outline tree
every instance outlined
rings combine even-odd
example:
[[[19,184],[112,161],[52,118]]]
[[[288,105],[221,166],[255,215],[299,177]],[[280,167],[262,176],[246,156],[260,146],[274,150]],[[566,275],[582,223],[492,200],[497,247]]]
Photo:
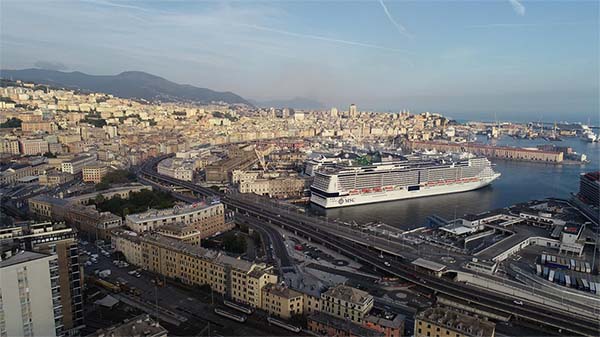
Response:
[[[12,117],[14,118],[7,119],[4,123],[0,123],[0,128],[20,128],[22,124],[22,120],[18,118]]]
[[[233,253],[238,254],[242,254],[246,252],[247,247],[247,243],[244,236],[241,235],[237,236],[234,233],[230,232],[223,237],[223,246],[224,250]]]

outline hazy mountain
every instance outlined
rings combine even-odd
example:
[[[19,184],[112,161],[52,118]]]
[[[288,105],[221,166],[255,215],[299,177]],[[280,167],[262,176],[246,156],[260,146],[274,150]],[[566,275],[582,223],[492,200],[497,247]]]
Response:
[[[117,75],[90,75],[80,72],[64,72],[52,70],[36,69],[24,69],[22,70],[0,70],[0,77],[10,79],[31,82],[81,90],[106,93],[125,98],[138,98],[153,101],[157,100],[164,101],[188,101],[208,103],[215,101],[221,101],[229,103],[241,103],[250,104],[245,99],[231,92],[218,92],[205,88],[201,88],[190,85],[183,85],[172,82],[160,77],[139,71],[130,71],[121,73]]]
[[[325,105],[318,101],[312,99],[301,97],[295,97],[295,98],[284,100],[257,101],[250,101],[256,106],[267,108],[273,107],[276,108],[285,108],[302,109],[313,110],[324,109]]]

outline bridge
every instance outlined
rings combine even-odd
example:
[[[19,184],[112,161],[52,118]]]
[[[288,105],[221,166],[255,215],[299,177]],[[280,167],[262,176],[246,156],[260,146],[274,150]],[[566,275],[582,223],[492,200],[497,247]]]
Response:
[[[219,197],[228,208],[240,214],[244,214],[280,227],[314,242],[318,243],[372,267],[417,285],[429,292],[465,302],[473,306],[490,309],[512,315],[515,319],[528,321],[554,328],[557,332],[593,336],[600,336],[600,316],[597,310],[592,317],[577,313],[573,313],[555,309],[539,303],[524,301],[508,294],[502,294],[435,276],[417,269],[406,260],[398,258],[392,263],[386,263],[385,258],[380,258],[381,252],[374,249],[365,249],[364,242],[351,241],[331,230],[321,220],[294,213],[287,213],[272,203],[258,202],[236,195],[223,194],[205,187],[159,174],[155,170],[156,163],[168,156],[163,156],[148,161],[141,167],[140,174],[150,180],[184,188],[195,194],[210,197]]]

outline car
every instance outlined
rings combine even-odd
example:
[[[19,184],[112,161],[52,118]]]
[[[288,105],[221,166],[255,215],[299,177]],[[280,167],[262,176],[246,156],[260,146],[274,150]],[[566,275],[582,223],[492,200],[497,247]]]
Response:
[[[514,300],[513,303],[521,306],[523,305],[523,302],[518,300]]]
[[[141,274],[137,273],[135,275],[136,278],[140,278],[141,276]]]
[[[130,275],[132,275],[136,274],[136,271],[134,270],[130,271],[127,273]]]
[[[387,261],[385,261],[384,264],[385,266],[389,267],[392,265]]]

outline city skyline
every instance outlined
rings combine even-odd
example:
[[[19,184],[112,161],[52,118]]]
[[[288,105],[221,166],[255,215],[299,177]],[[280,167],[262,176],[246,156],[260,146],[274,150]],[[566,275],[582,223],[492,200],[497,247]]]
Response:
[[[513,119],[525,115],[531,120],[596,120],[598,108],[598,4],[594,2],[554,3],[508,1],[431,3],[385,1],[331,2],[273,2],[233,3],[171,1],[133,2],[99,1],[59,2],[3,1],[1,69],[37,67],[104,75],[130,70],[146,71],[176,82],[234,92],[248,99],[263,100],[305,97],[342,108],[353,102],[361,109],[386,110],[437,111],[456,118],[478,117],[482,119]]]

